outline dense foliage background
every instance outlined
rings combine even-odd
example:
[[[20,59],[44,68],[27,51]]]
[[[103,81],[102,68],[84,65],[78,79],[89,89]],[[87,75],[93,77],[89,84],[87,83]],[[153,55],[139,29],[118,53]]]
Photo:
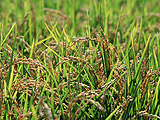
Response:
[[[111,0],[24,0],[1,0],[0,3],[0,89],[0,119],[53,119],[116,119],[121,119],[125,120],[130,119],[160,119],[160,41],[160,4],[159,0]]]

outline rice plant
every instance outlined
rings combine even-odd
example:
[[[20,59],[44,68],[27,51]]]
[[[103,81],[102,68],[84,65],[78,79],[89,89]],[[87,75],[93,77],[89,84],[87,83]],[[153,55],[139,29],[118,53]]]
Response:
[[[0,119],[8,120],[17,120],[21,119],[28,120],[40,119],[47,120],[59,119],[66,120],[78,119],[115,120],[131,120],[160,119],[160,44],[160,8],[159,10],[160,2],[157,0],[147,1],[129,0],[118,0],[114,1],[104,0],[41,0],[28,0],[24,1],[18,0],[1,0],[0,3],[0,89]]]

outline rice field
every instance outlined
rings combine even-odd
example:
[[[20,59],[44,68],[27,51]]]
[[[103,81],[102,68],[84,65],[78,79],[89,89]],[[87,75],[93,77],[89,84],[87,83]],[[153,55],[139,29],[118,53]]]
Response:
[[[96,120],[155,120],[160,119],[160,8],[160,4],[159,0],[112,0],[43,0],[1,0],[0,3],[0,119],[7,120],[18,120],[22,119],[27,120]]]

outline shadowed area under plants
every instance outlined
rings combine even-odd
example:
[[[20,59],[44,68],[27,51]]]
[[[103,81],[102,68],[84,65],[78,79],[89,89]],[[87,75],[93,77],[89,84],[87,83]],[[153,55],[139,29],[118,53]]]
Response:
[[[88,2],[89,6],[78,1],[71,0],[65,1],[66,8],[61,1],[55,3],[57,8],[45,7],[50,4],[42,0],[38,3],[30,0],[23,3],[19,1],[13,8],[14,11],[9,10],[9,14],[0,11],[2,22],[0,22],[0,90],[0,119],[11,119],[15,120],[24,119],[44,119],[42,120],[65,119],[73,120],[76,119],[87,119],[92,120],[107,119],[112,119],[116,120],[121,119],[125,120],[130,119],[160,119],[160,69],[160,51],[159,42],[160,38],[159,29],[160,15],[155,8],[155,12],[151,12],[151,5],[155,6],[158,2],[149,3],[147,2],[143,12],[133,7],[137,4],[135,0],[126,4],[120,0],[111,10],[105,7],[106,1],[100,1]],[[18,11],[24,7],[26,11],[21,15]],[[119,8],[115,9],[120,3],[122,7],[121,14]],[[12,5],[15,1],[8,1],[8,5]],[[144,7],[138,4],[138,8],[141,9]],[[107,2],[111,9],[111,4]],[[3,5],[0,10],[5,8]],[[19,14],[16,17],[15,13]]]

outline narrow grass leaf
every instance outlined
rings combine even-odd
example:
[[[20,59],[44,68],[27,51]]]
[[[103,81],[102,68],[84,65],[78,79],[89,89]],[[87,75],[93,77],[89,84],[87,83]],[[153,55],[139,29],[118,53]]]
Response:
[[[35,44],[35,46],[36,46],[52,38],[52,36],[50,36],[48,37],[44,39],[43,39]]]
[[[113,115],[115,114],[120,107],[119,105],[105,120],[111,120]]]
[[[14,74],[13,76],[14,69],[14,65],[12,65],[11,73],[10,77],[9,86],[8,84],[8,89],[9,93],[10,93],[12,85],[13,78]]]
[[[160,67],[160,48],[159,50],[160,46],[159,34],[157,32],[157,50],[158,62],[158,67]]]
[[[59,43],[58,39],[57,39],[53,33],[49,28],[47,24],[45,22],[46,27],[56,42],[57,43]]]
[[[35,110],[33,105],[31,105],[31,109],[35,120],[39,120],[37,118],[37,115],[36,110]]]
[[[154,57],[156,68],[157,70],[158,68],[158,59],[157,59],[155,50],[153,50]]]
[[[154,108],[156,108],[157,105],[159,101],[158,99],[160,95],[160,78],[159,76],[158,80],[155,90],[154,96],[153,97],[151,105],[153,107],[151,109],[153,114]]]
[[[63,29],[63,32],[69,45],[69,47],[73,44],[71,40],[69,39],[67,33],[65,31],[66,25]],[[74,46],[72,46],[71,49],[74,50],[75,50]]]
[[[32,58],[33,51],[35,43],[34,45],[34,38],[33,40],[30,52],[29,58]]]
[[[136,79],[140,69],[140,67],[142,63],[144,57],[146,53],[150,40],[151,34],[148,38],[147,44],[146,45],[142,54],[142,56],[138,65],[138,66],[136,70],[135,77],[132,79]]]
[[[109,72],[109,64],[106,51],[105,52],[104,44],[103,47],[104,57],[104,61],[106,72],[106,78],[108,78],[109,74],[110,70]]]
[[[4,43],[8,37],[12,30],[16,24],[15,22],[9,31],[4,39],[1,44],[2,47]]]

